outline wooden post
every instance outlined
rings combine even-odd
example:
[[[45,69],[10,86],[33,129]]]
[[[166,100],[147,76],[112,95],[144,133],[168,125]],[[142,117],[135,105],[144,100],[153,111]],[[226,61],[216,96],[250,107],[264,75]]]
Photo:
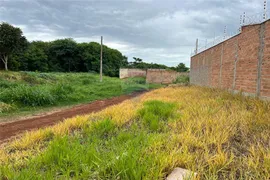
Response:
[[[102,82],[102,67],[103,53],[103,36],[101,36],[101,46],[100,59],[100,82]]]

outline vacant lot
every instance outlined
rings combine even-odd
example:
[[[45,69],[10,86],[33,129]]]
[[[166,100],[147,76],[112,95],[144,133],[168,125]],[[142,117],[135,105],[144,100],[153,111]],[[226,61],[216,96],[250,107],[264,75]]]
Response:
[[[119,80],[118,78],[104,77],[102,82],[99,81],[99,75],[91,73],[49,73],[27,72],[0,72],[0,117],[10,116],[16,114],[22,115],[26,113],[27,114],[34,111],[41,110],[47,110],[52,107],[58,107],[83,103],[87,103],[95,100],[104,99],[129,93],[140,90],[145,90],[157,86],[146,84],[144,79],[140,78],[136,78],[125,80]]]
[[[145,94],[141,97],[126,101],[119,105],[108,108],[100,112],[67,120],[53,127],[25,134],[22,138],[8,143],[0,150],[1,176],[5,179],[53,179],[57,178],[64,179],[74,178],[83,179],[158,179],[166,177],[175,167],[186,168],[197,172],[200,179],[270,179],[270,103],[237,95],[232,95],[224,91],[195,87],[180,87],[178,88],[162,88]]]

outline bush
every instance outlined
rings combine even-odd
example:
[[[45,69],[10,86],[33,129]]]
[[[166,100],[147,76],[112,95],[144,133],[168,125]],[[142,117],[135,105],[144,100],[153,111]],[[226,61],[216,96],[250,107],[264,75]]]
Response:
[[[189,76],[187,75],[182,75],[178,77],[177,78],[174,82],[176,84],[183,84],[188,85],[190,80],[189,81]]]
[[[15,103],[22,104],[28,106],[37,106],[50,105],[55,104],[56,101],[54,97],[53,97],[48,89],[37,87],[33,87],[26,85],[21,85],[14,88],[13,88],[4,92],[0,95],[0,100],[1,100],[6,103]]]

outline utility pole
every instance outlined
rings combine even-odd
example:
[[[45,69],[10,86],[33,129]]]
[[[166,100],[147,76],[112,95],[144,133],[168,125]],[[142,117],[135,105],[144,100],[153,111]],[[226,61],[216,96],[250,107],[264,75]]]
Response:
[[[101,36],[101,46],[100,59],[100,82],[102,82],[102,67],[103,53],[103,36]]]

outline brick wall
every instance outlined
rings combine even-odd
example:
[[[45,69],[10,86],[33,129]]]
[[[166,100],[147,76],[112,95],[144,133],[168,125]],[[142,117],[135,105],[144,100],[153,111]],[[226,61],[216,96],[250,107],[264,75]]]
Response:
[[[120,78],[121,79],[131,77],[146,77],[146,70],[140,69],[120,69],[120,74],[119,72]]]
[[[180,75],[188,75],[188,73],[181,73],[174,71],[162,69],[148,69],[147,71],[146,82],[149,83],[170,84],[174,82]]]
[[[242,27],[242,32],[239,34],[221,43],[198,54],[192,57],[191,58],[191,67],[190,78],[191,84],[228,89],[237,92],[241,91],[252,96],[258,96],[262,98],[270,99],[270,21],[267,21],[261,24],[251,25]]]

